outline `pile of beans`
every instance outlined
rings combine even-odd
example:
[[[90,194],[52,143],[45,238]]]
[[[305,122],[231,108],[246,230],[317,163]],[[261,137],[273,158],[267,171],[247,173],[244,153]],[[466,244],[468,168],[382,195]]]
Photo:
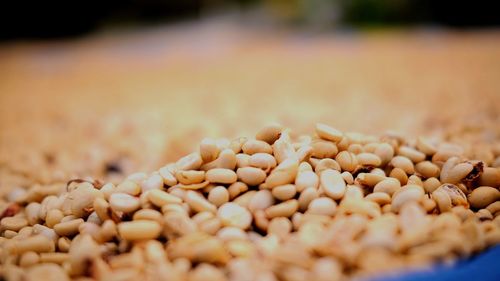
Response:
[[[448,143],[438,143],[426,138],[411,140],[392,134],[376,137],[355,133],[345,133],[323,124],[316,124],[315,135],[292,138],[289,131],[276,123],[262,128],[253,139],[203,139],[198,150],[150,174],[140,173],[132,174],[118,184],[79,179],[64,183],[13,189],[0,202],[0,259],[1,263],[0,276],[7,280],[141,280],[253,280],[343,280],[370,276],[412,267],[424,267],[438,262],[446,263],[470,256],[500,242],[500,149],[490,148],[491,161],[466,159],[462,147]]]

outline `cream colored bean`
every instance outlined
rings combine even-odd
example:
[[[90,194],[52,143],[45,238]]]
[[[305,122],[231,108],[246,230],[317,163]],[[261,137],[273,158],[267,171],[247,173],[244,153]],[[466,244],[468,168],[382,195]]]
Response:
[[[500,187],[500,166],[496,168],[490,167],[484,167],[483,172],[480,176],[479,181],[479,185],[484,186],[488,186],[498,188]],[[500,159],[500,157],[497,158]]]
[[[294,182],[298,171],[299,162],[295,159],[287,159],[277,166],[270,174],[266,179],[265,183],[268,188],[273,188],[277,186],[286,184]]]
[[[270,234],[276,235],[282,239],[286,238],[288,236],[292,229],[292,225],[291,221],[287,218],[283,217],[275,217],[269,221],[269,226],[268,224],[267,232]]]
[[[40,262],[40,257],[37,253],[32,251],[28,251],[21,255],[19,262],[19,265],[22,267],[29,267],[34,265]]]
[[[335,159],[340,166],[342,170],[352,172],[357,168],[358,163],[356,155],[350,152],[346,151],[341,151],[336,155]]]
[[[52,228],[58,223],[61,222],[61,221],[64,216],[64,215],[61,210],[57,209],[53,209],[49,211],[48,212],[46,218],[45,224],[49,227]],[[103,200],[105,200],[101,198],[97,198]]]
[[[299,162],[308,161],[309,158],[311,157],[313,149],[310,145],[304,145],[300,147],[299,147],[297,151],[296,152],[296,156],[299,161]]]
[[[135,197],[125,193],[115,193],[110,196],[110,198],[109,203],[110,207],[113,211],[118,212],[130,213],[135,211],[140,208],[140,202],[138,197]]]
[[[388,193],[382,192],[374,192],[370,194],[369,194],[364,198],[367,200],[372,201],[382,206],[383,205],[391,203],[391,197]]]
[[[204,198],[203,196],[195,191],[193,191],[189,190],[186,194],[185,202],[196,212],[208,211],[214,213],[217,211],[217,207]]]
[[[289,217],[293,215],[298,209],[298,201],[294,199],[292,199],[272,206],[266,209],[265,211],[267,218],[271,219],[277,217]]]
[[[320,178],[321,187],[327,196],[335,200],[341,199],[344,195],[346,190],[346,184],[340,173],[337,170],[327,169],[321,173]]]
[[[237,204],[229,202],[222,205],[217,212],[217,216],[221,221],[224,226],[232,226],[237,227],[241,229],[246,229],[251,226],[252,220],[252,216],[250,212],[245,208]]]
[[[244,143],[249,139],[245,137],[240,137],[230,141],[228,148],[232,150],[233,150],[234,153],[237,154],[242,152],[242,147]]]
[[[437,178],[433,177],[424,181],[423,186],[425,190],[427,193],[431,193],[435,190],[440,186],[441,186],[441,183]]]
[[[250,166],[250,162],[251,156],[246,154],[240,153],[238,154],[236,154],[236,161],[237,159],[236,166],[238,168],[246,167]]]
[[[228,191],[230,196],[230,200],[234,199],[236,197],[240,194],[247,191],[248,189],[248,185],[242,182],[237,182],[232,184],[228,187]]]
[[[53,252],[55,253],[41,253],[40,256],[40,262],[43,263],[50,263],[61,264],[69,259],[69,254],[67,253],[59,253]]]
[[[354,184],[354,180],[353,176],[350,172],[344,171],[346,172],[342,172],[341,175],[344,180],[347,184]]]
[[[256,153],[252,155],[251,154],[249,162],[250,166],[255,167],[261,169],[265,171],[269,171],[274,168],[275,168],[277,164],[276,160],[271,154],[265,153]]]
[[[402,169],[400,168],[393,168],[390,173],[389,176],[396,179],[400,182],[401,185],[405,185],[407,183],[408,179],[407,173]]]
[[[418,150],[422,152],[428,156],[430,156],[436,153],[437,152],[437,148],[427,139],[423,137],[418,137],[420,138],[417,138],[416,146]]]
[[[202,164],[204,162],[203,161],[199,153],[192,153],[188,155],[183,157],[176,162],[175,167],[177,171],[188,170],[198,170]]]
[[[210,138],[205,138],[201,141],[200,146],[200,158],[201,156],[203,162],[206,163],[213,161],[217,158],[220,152],[219,148],[218,148],[215,140]]]
[[[55,246],[54,241],[50,239],[43,235],[39,234],[22,240],[15,241],[12,248],[8,250],[13,254],[17,254],[19,255],[31,251],[38,253],[47,252],[52,252],[55,250]]]
[[[305,211],[306,211],[311,201],[319,197],[319,195],[318,191],[314,188],[310,187],[311,188],[306,188],[306,189],[302,191],[298,199],[299,207],[300,210],[304,212]]]
[[[419,186],[423,187],[423,183],[420,177],[416,175],[410,175],[412,176],[408,177],[407,185],[411,184],[415,185],[419,185]]]
[[[141,190],[140,186],[135,182],[130,180],[125,180],[116,187],[115,192],[118,193],[126,193],[130,195],[135,196],[140,194]]]
[[[243,144],[242,149],[242,150],[245,154],[252,155],[256,153],[266,153],[270,154],[274,152],[273,151],[272,146],[267,143],[263,141],[257,140],[249,140]]]
[[[287,184],[285,185],[277,186],[272,189],[272,195],[279,200],[284,201],[290,199],[291,199],[296,195],[297,191],[295,185],[291,184]]]
[[[109,203],[103,198],[97,198],[94,202],[93,206],[94,210],[102,221],[109,219]]]
[[[315,166],[315,171],[317,174],[321,174],[324,170],[331,169],[336,170],[340,172],[341,170],[341,168],[339,164],[334,160],[329,158],[327,158],[319,160]],[[310,158],[310,160],[314,159],[316,158]]]
[[[350,144],[347,151],[356,155],[364,152],[363,146],[362,145],[357,143]]]
[[[258,192],[254,190],[250,190],[234,199],[233,202],[243,207],[248,208],[248,206],[253,196]]]
[[[375,154],[371,153],[361,153],[357,155],[356,155],[359,165],[364,166],[369,166],[376,167],[380,166],[382,162],[380,158],[380,157]]]
[[[26,218],[28,222],[29,225],[33,225],[39,222],[40,218],[39,219],[38,213],[39,213],[42,205],[36,202],[32,202],[28,204],[25,209],[26,214]]]
[[[486,208],[489,211],[495,216],[497,216],[500,211],[500,201],[495,201],[497,202],[494,202],[488,205]]]
[[[202,166],[201,169],[205,171],[212,169],[219,168],[234,170],[236,166],[237,162],[236,156],[235,152],[231,149],[226,149],[222,150],[217,159]]]
[[[242,167],[244,168],[239,168],[237,171],[237,176],[240,181],[245,183],[246,184],[252,186],[256,186],[264,182],[266,178],[266,173],[262,170],[258,168],[250,167]]]
[[[315,128],[316,130],[316,134],[321,138],[330,141],[337,142],[341,141],[343,137],[343,133],[340,131],[336,129],[325,124],[319,123],[317,123]]]
[[[161,213],[155,210],[151,209],[142,209],[134,213],[133,218],[133,220],[149,220],[156,221],[160,223],[162,222],[163,218]]]
[[[25,276],[25,280],[31,281],[36,280],[52,280],[69,281],[70,279],[66,271],[61,267],[54,264],[46,263],[42,263],[44,264],[34,265],[28,269]]]
[[[281,163],[287,159],[297,159],[298,161],[298,157],[289,135],[289,130],[286,130],[282,131],[280,136],[278,140],[277,139],[273,145],[272,144],[273,152],[274,156],[277,162],[277,163]]]
[[[6,217],[0,220],[0,226],[4,229],[14,231],[18,231],[24,227],[28,225],[28,221],[24,218],[15,216],[17,217]]]
[[[478,209],[484,208],[498,200],[500,200],[500,191],[492,187],[486,186],[482,186],[475,189],[469,194],[468,199],[472,207]]]
[[[130,175],[125,179],[128,180],[132,181],[136,183],[140,183],[141,182],[147,178],[147,174],[143,172],[137,172]]]
[[[205,179],[205,173],[204,171],[186,170],[180,170],[182,171],[178,171],[175,175],[178,182],[185,185],[198,184],[204,181]]]
[[[155,239],[160,235],[161,231],[161,226],[156,221],[146,220],[135,220],[137,221],[124,222],[118,223],[118,232],[121,238],[130,241],[142,240]]]
[[[390,165],[393,167],[401,169],[407,174],[412,174],[415,172],[414,165],[412,161],[406,157],[402,156],[396,156],[390,161]]]
[[[418,163],[424,161],[426,157],[425,153],[419,151],[411,147],[405,146],[401,146],[398,150],[398,155],[403,156],[409,159],[414,163]]]
[[[398,212],[403,205],[409,202],[414,201],[418,202],[423,199],[424,193],[423,188],[419,186],[413,185],[408,185],[403,187],[393,195],[392,200],[392,209],[394,212]]]
[[[206,174],[206,178],[209,182],[213,183],[224,184],[231,184],[237,181],[237,175],[233,170],[220,168],[210,169]]]
[[[57,223],[59,224],[54,225],[54,230],[58,235],[63,236],[71,236],[77,234],[79,229],[80,224],[84,223],[84,220],[80,218],[76,219],[74,219],[69,221],[63,222]]]
[[[229,201],[229,193],[227,189],[223,186],[217,186],[210,191],[208,195],[208,201],[218,207]]]
[[[374,153],[376,155],[381,159],[381,165],[384,166],[388,163],[390,162],[394,155],[394,149],[390,144],[386,143],[380,143],[375,150]]]
[[[469,163],[459,163],[460,160],[456,157],[452,157],[446,161],[442,168],[441,172],[440,177],[441,182],[446,183],[450,183],[454,184],[459,182],[469,174],[473,169],[473,165]]]
[[[276,123],[272,123],[272,124],[267,125],[258,131],[256,135],[256,139],[259,140],[264,141],[269,144],[272,145],[279,137],[283,129],[283,128],[280,124]]]
[[[177,184],[177,180],[175,176],[171,173],[169,168],[167,167],[163,167],[159,170],[159,174],[162,178],[165,185],[169,186],[173,186]]]
[[[329,141],[320,140],[316,140],[312,142],[311,146],[312,148],[312,152],[311,156],[319,159],[328,158],[334,158],[337,153],[338,153],[338,149],[335,144]]]
[[[319,184],[319,178],[317,174],[315,172],[311,171],[302,171],[304,172],[299,172],[295,180],[295,185],[298,192],[302,192],[305,189],[309,187],[318,188]]]
[[[143,193],[150,190],[155,189],[161,189],[164,185],[164,178],[158,173],[159,174],[154,174],[150,176],[146,179],[142,181],[140,185]]]
[[[334,202],[331,198],[325,197],[320,197],[322,198],[317,198],[312,200],[308,206],[307,211],[308,214],[320,215],[333,216],[335,213],[337,205],[335,201]]]
[[[438,177],[440,173],[440,168],[436,165],[433,163],[429,161],[425,161],[418,163],[415,167],[415,171],[419,174],[423,176],[425,178]]]
[[[385,179],[386,178],[384,174],[384,176],[382,176],[372,173],[359,173],[357,177],[356,178],[356,182],[357,182],[362,185],[371,187],[374,186]]]
[[[435,201],[438,208],[441,213],[451,211],[452,205],[451,199],[446,191],[442,189],[436,189],[436,190],[432,192],[432,199]]]
[[[273,205],[275,200],[271,192],[271,191],[264,189],[265,190],[260,190],[256,192],[249,202],[248,207],[250,211],[254,212],[257,210],[264,210]]]
[[[100,190],[104,196],[105,199],[108,200],[111,194],[114,193],[116,188],[114,184],[112,183],[107,183],[103,186],[102,186]]]
[[[164,205],[171,204],[178,204],[182,203],[182,199],[178,197],[161,190],[152,190],[148,192],[148,199],[155,205],[159,207],[163,207]]]
[[[450,184],[443,184],[436,190],[441,190],[445,191],[448,195],[450,199],[453,206],[461,205],[468,208],[469,206],[466,196],[456,185]]]

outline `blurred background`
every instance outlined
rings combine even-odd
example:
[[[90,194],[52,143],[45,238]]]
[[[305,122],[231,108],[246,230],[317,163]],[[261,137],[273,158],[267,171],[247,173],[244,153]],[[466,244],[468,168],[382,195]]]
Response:
[[[340,129],[380,135],[389,130],[408,136],[427,135],[461,143],[473,149],[474,144],[495,145],[500,139],[500,20],[494,1],[338,0],[272,0],[262,1],[186,0],[88,1],[9,1],[0,6],[0,187],[55,181],[87,176],[103,179],[118,178],[135,171],[151,171],[194,149],[203,137],[221,137],[252,136],[258,128],[274,120],[291,128],[297,133],[312,133],[314,122],[324,122]],[[478,155],[488,161],[489,155]]]

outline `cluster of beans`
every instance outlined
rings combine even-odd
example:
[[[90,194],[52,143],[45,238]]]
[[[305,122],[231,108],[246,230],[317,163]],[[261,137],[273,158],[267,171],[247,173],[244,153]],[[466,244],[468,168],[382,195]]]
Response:
[[[14,189],[0,201],[0,246],[1,276],[7,280],[141,280],[245,280],[341,280],[441,262],[453,262],[458,258],[472,255],[500,242],[500,169],[493,160],[489,162],[466,159],[460,146],[447,143],[436,143],[424,138],[409,140],[392,134],[376,137],[353,133],[345,133],[323,124],[317,124],[313,136],[291,137],[289,131],[276,123],[261,129],[253,139],[203,139],[199,150],[150,174],[134,173],[117,185],[90,180],[73,180],[66,184],[35,185],[27,189]],[[494,159],[499,157],[500,151],[491,151]]]

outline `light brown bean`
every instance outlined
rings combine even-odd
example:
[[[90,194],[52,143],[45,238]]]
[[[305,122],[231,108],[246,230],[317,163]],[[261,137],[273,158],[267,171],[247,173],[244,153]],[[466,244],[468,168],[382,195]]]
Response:
[[[112,210],[116,212],[120,212],[129,213],[133,212],[140,208],[140,203],[139,198],[130,195],[126,193],[115,193],[110,196],[109,205]]]
[[[273,153],[273,149],[272,149],[271,145],[263,141],[257,140],[248,140],[243,144],[242,149],[242,150],[245,154],[252,155],[256,153],[266,153],[270,154]]]
[[[277,163],[275,158],[270,154],[266,153],[256,153],[252,155],[251,154],[249,162],[250,166],[254,167],[259,168],[265,171],[268,171],[276,167]]]
[[[208,201],[218,207],[229,201],[229,193],[227,189],[223,186],[217,186],[210,191],[208,195]]]
[[[201,141],[200,146],[200,156],[203,162],[206,163],[213,161],[217,158],[220,152],[219,148],[218,148],[215,140],[210,138],[205,138]]]
[[[246,229],[251,226],[252,220],[252,216],[250,212],[245,208],[237,204],[229,202],[222,205],[217,212],[217,216],[221,221],[223,225],[228,226],[232,226],[237,227],[241,229]]]
[[[203,182],[205,179],[205,172],[203,171],[189,170],[179,170],[175,175],[179,183],[186,185],[197,184]]]
[[[171,204],[178,204],[182,203],[182,199],[178,197],[161,190],[152,190],[148,192],[148,199],[155,205],[159,207],[163,207],[164,205]]]
[[[346,190],[346,184],[340,173],[337,170],[327,169],[321,173],[320,178],[321,187],[327,196],[335,200],[341,199],[344,195]]]
[[[289,217],[293,215],[298,209],[298,201],[294,199],[286,201],[285,201],[281,203],[271,206],[265,210],[265,211],[267,218],[271,219],[277,217]]]
[[[118,232],[121,238],[130,241],[142,240],[155,239],[160,235],[161,231],[161,227],[158,222],[149,220],[134,220],[136,221],[122,222],[118,224]]]
[[[319,184],[319,178],[317,174],[315,172],[311,171],[302,171],[304,172],[299,172],[295,180],[295,185],[298,192],[302,192],[305,189],[309,187],[318,188]]]
[[[350,152],[346,151],[341,151],[336,155],[335,159],[340,166],[342,170],[350,172],[353,172],[356,168],[358,164],[357,158],[356,155]]]
[[[295,185],[291,184],[287,184],[285,185],[277,186],[272,189],[272,195],[279,200],[284,201],[291,199],[296,195],[297,191]]]
[[[265,126],[258,131],[255,138],[258,140],[264,141],[271,145],[278,139],[280,135],[283,128],[280,124],[276,123],[272,123]]]
[[[224,184],[231,184],[236,182],[237,180],[237,175],[233,170],[221,168],[216,168],[214,169],[208,170],[206,173],[206,178],[209,182],[213,183]]]
[[[189,190],[186,194],[185,202],[195,211],[197,212],[208,211],[214,213],[215,213],[217,209],[218,208],[203,197],[203,196],[195,191],[193,191]]]
[[[236,173],[239,180],[244,183],[251,186],[256,186],[264,182],[266,178],[266,173],[262,170],[258,168],[252,167],[242,167],[244,168],[239,168]]]
[[[325,124],[319,123],[317,123],[315,128],[316,130],[317,135],[321,138],[330,141],[337,142],[341,141],[343,137],[343,133],[340,131],[336,129]]]
[[[277,186],[286,184],[294,182],[298,171],[299,162],[295,159],[287,159],[277,166],[270,174],[266,179],[265,183],[268,188],[272,188]]]
[[[475,189],[469,194],[468,199],[472,207],[478,209],[484,208],[498,200],[500,200],[500,191],[492,187],[486,186],[482,186]]]

